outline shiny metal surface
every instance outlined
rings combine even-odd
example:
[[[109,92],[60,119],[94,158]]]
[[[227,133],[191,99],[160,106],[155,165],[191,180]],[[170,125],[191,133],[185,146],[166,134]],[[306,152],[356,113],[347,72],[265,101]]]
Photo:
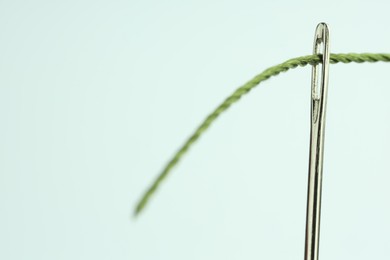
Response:
[[[323,159],[325,122],[328,78],[329,62],[330,53],[329,50],[329,30],[327,24],[321,22],[317,27],[315,32],[314,47],[314,54],[322,54],[322,63],[317,65],[313,66],[312,70],[311,93],[311,125],[310,144],[309,167],[308,192],[307,199],[306,237],[305,240],[305,260],[317,260],[319,253],[320,216],[321,212],[321,197],[322,181]]]

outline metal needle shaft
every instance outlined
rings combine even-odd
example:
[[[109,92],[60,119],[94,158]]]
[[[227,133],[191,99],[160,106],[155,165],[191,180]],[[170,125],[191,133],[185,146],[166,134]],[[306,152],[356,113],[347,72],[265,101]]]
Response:
[[[318,260],[319,250],[320,219],[321,209],[322,170],[323,168],[323,155],[324,137],[325,121],[327,94],[329,59],[329,31],[328,26],[324,23],[320,23],[316,28],[314,44],[314,54],[322,54],[322,62],[317,65],[313,65],[312,71],[311,94],[311,126],[310,143],[309,170],[307,208],[305,250],[305,260]],[[320,73],[320,83],[318,82],[319,78]]]

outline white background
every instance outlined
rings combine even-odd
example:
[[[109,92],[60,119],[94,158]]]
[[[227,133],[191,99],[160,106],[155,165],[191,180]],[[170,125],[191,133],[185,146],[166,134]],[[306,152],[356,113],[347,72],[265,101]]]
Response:
[[[207,114],[235,89],[266,68],[293,57],[311,54],[315,27],[322,20],[330,25],[331,53],[366,52],[390,52],[389,1],[131,1],[94,1],[90,0],[58,1],[2,1],[0,5],[0,260],[115,259],[150,260],[267,259],[303,259],[309,137],[310,89],[310,67],[298,68],[261,84],[221,116],[174,170],[140,217],[135,220],[131,217],[136,201],[177,149]],[[326,136],[320,259],[388,259],[390,243],[389,171],[390,120],[390,63],[368,64],[331,65],[330,72]]]

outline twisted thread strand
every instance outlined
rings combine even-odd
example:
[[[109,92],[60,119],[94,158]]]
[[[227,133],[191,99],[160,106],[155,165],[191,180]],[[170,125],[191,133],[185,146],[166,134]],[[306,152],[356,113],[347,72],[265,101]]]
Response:
[[[218,117],[218,116],[229,108],[232,104],[236,102],[244,95],[260,83],[271,77],[299,66],[303,67],[307,65],[316,65],[320,63],[321,59],[321,55],[309,55],[290,59],[278,65],[268,68],[240,87],[236,90],[228,97],[210,114],[206,118],[177,152],[158,176],[149,188],[144,194],[136,206],[134,214],[137,215],[144,209],[150,198],[181,158]],[[330,54],[330,63],[334,64],[339,63],[349,63],[353,62],[357,63],[370,62],[376,62],[381,61],[386,62],[390,62],[390,54],[380,53],[376,54],[370,53],[365,53],[359,54],[352,53],[348,54]]]

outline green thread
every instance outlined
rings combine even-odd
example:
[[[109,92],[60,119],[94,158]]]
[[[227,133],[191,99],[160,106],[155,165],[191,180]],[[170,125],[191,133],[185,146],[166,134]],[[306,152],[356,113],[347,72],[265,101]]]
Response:
[[[321,55],[309,55],[290,59],[278,65],[268,68],[240,87],[236,90],[228,97],[210,114],[206,118],[185,143],[176,153],[163,170],[144,194],[136,206],[134,214],[137,215],[144,209],[150,198],[155,192],[161,183],[167,176],[182,157],[188,150],[209,127],[217,118],[218,116],[226,110],[234,103],[238,101],[243,95],[247,93],[253,88],[263,81],[282,72],[295,68],[299,66],[314,65],[319,64],[321,59]],[[358,54],[352,53],[350,54],[330,54],[330,63],[335,64],[340,62],[343,63],[349,63],[354,62],[358,63],[369,62],[377,62],[379,61],[390,62],[390,54],[378,54],[366,53]]]

